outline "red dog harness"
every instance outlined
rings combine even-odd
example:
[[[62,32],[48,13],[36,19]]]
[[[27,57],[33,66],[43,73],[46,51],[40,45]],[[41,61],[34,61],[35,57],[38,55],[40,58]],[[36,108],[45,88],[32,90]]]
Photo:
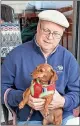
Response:
[[[34,81],[32,81],[32,84],[30,90],[31,88],[31,95],[36,98],[41,98],[47,95],[52,94],[54,93],[55,89],[55,84],[45,85],[43,87],[43,85],[39,83],[39,80],[38,82]]]

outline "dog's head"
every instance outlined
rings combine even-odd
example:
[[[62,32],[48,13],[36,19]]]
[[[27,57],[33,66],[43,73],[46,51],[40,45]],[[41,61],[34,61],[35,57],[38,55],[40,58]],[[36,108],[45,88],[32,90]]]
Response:
[[[49,84],[53,84],[58,78],[56,73],[53,69],[49,64],[42,64],[38,65],[34,71],[33,71],[31,75],[32,75],[33,79],[39,79],[39,81],[43,83],[44,85],[44,83]]]

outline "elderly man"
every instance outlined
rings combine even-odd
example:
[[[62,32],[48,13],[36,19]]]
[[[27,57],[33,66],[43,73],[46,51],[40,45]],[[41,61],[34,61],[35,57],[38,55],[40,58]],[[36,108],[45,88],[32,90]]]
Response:
[[[61,13],[55,10],[47,10],[40,12],[38,16],[39,20],[37,28],[37,32],[34,38],[30,41],[16,48],[12,51],[7,56],[2,66],[2,103],[4,103],[3,97],[8,90],[7,99],[8,97],[8,105],[15,109],[17,116],[18,124],[25,124],[29,123],[36,124],[36,123],[41,124],[42,118],[42,116],[39,111],[43,109],[44,101],[45,103],[44,99],[38,98],[34,98],[31,96],[29,96],[28,106],[27,104],[23,109],[19,110],[18,106],[20,102],[22,99],[22,95],[25,89],[29,87],[31,82],[32,77],[31,79],[30,73],[34,70],[36,66],[42,63],[47,63],[51,65],[55,70],[58,76],[58,79],[56,85],[56,89],[52,103],[49,105],[49,109],[54,109],[59,107],[63,108],[63,120],[62,124],[65,125],[67,121],[68,120],[72,118],[73,118],[73,109],[77,107],[79,104],[79,75],[80,75],[79,71],[79,67],[77,62],[73,55],[66,49],[60,45],[58,45],[65,30],[65,28],[69,28],[69,24],[65,16]],[[34,112],[29,122],[25,122],[30,113],[30,109],[33,108]]]

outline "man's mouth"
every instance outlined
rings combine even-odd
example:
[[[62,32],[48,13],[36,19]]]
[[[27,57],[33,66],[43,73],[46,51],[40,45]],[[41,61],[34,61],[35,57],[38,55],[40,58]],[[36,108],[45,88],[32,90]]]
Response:
[[[53,44],[50,42],[48,42],[44,40],[44,42],[48,44]]]

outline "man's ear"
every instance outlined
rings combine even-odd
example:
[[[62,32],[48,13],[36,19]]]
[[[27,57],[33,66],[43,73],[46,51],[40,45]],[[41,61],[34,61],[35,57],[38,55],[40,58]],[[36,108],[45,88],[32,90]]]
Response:
[[[59,79],[58,78],[58,77],[55,71],[52,71],[53,75],[51,77],[50,84],[56,83],[54,82]]]

